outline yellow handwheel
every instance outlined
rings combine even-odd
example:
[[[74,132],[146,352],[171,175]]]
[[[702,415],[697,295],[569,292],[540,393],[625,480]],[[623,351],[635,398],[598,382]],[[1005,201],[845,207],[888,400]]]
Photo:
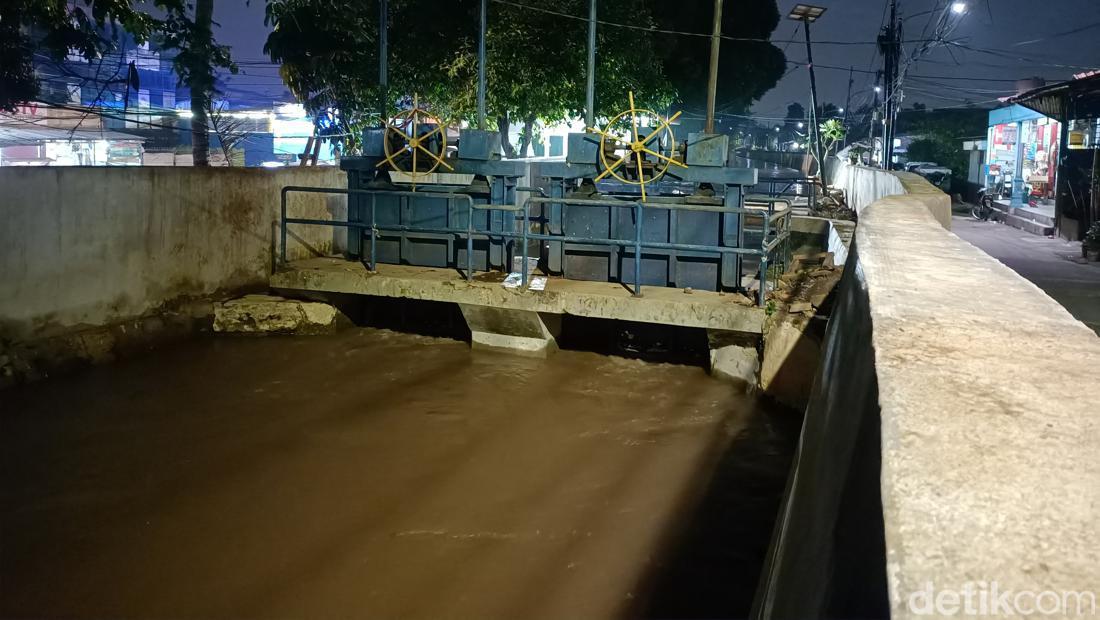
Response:
[[[681,111],[664,120],[648,136],[640,136],[638,126],[638,118],[641,114],[658,120],[662,117],[652,110],[635,108],[633,93],[629,92],[629,109],[613,117],[607,124],[605,129],[589,128],[590,131],[600,134],[600,160],[604,169],[596,178],[597,181],[609,175],[624,183],[641,186],[642,203],[646,201],[645,184],[654,182],[664,175],[670,165],[674,165],[687,168],[687,165],[650,148],[651,143],[664,133],[668,136],[670,146],[676,144],[670,124],[681,115]],[[628,162],[635,167],[635,181],[622,176],[615,171]],[[654,156],[658,160],[647,174],[644,154]],[[608,162],[607,155],[609,150],[616,154],[622,149],[626,152],[612,163]],[[629,129],[627,137],[622,137],[616,133],[619,126],[627,124],[629,119]]]
[[[429,124],[424,121],[431,118],[426,109],[419,108],[417,95],[414,95],[413,108],[397,113],[387,124],[383,142],[385,158],[375,166],[380,167],[388,163],[392,169],[409,175],[412,180],[412,191],[416,191],[416,178],[433,173],[441,165],[450,171],[454,168],[444,161],[447,145],[445,126],[442,122],[426,133],[420,136],[420,129]],[[418,167],[418,153],[428,156],[431,164],[427,170],[421,171]],[[434,143],[430,140],[437,132],[440,136],[438,154],[429,148]],[[403,168],[398,162],[411,160],[409,169]],[[400,157],[403,155],[411,155],[411,157]],[[395,142],[399,148],[394,148]]]

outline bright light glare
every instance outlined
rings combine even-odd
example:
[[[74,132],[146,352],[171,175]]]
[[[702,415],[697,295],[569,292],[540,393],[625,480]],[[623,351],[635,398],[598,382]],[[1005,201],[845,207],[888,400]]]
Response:
[[[874,90],[877,93],[881,92],[881,87],[875,85]]]
[[[802,122],[798,122],[797,125],[798,128],[800,129],[804,127],[804,123]]]
[[[840,113],[844,113],[844,108],[839,108],[838,111]]]
[[[966,3],[962,2],[954,2],[951,7],[952,12],[956,14],[962,14],[966,12],[967,8]]]

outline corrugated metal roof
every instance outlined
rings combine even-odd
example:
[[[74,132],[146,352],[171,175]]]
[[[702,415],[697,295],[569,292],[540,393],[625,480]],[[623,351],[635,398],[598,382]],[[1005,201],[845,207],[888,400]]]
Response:
[[[1100,114],[1100,73],[1089,72],[1076,79],[1040,87],[1008,99],[1008,102],[1021,105],[1062,122],[1073,119],[1091,118]]]
[[[21,145],[31,145],[46,141],[96,141],[100,140],[119,141],[133,141],[144,142],[145,138],[136,135],[113,131],[87,130],[79,130],[73,131],[69,129],[47,127],[15,126],[0,126],[0,145],[8,146]]]

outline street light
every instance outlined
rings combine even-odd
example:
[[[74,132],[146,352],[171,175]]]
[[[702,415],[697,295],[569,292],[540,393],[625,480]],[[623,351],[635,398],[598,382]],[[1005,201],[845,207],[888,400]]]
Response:
[[[876,85],[874,88],[874,92],[876,93],[880,93],[882,89],[881,88],[881,87]]]
[[[956,14],[964,14],[967,9],[966,3],[962,2],[954,2],[951,6],[951,11]]]
[[[812,146],[818,161],[823,163],[822,154],[822,146],[820,132],[816,130],[817,124],[817,102],[816,81],[812,56],[810,25],[822,16],[827,8],[806,4],[797,4],[788,15],[789,19],[803,22],[806,45],[808,71],[810,80],[811,109],[811,133],[814,141],[807,143]]]
[[[825,12],[826,8],[803,4],[797,4],[791,11],[788,17],[790,19],[811,23],[817,20]]]
[[[802,122],[798,122],[797,125],[798,128],[800,129],[804,127],[804,123]]]

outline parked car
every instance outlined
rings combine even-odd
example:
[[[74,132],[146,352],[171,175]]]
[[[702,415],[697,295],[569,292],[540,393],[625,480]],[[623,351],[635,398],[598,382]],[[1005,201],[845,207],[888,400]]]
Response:
[[[925,162],[913,169],[913,172],[925,178],[931,183],[945,192],[950,192],[952,177],[952,170],[948,168],[932,163]]]
[[[918,161],[914,162],[907,162],[904,166],[904,170],[907,172],[915,172],[917,168],[924,166],[936,166],[937,164],[933,162],[925,162]]]

